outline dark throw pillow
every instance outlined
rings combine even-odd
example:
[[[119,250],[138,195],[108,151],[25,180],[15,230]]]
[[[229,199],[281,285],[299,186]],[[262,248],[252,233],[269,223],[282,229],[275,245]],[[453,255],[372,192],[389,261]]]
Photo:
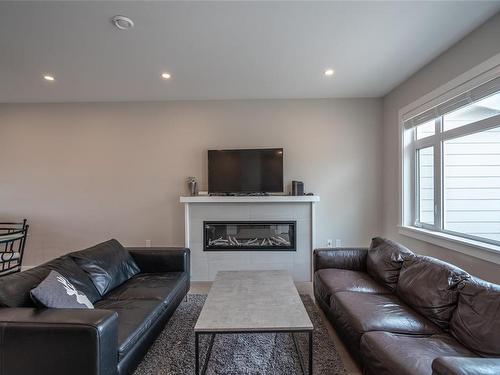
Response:
[[[75,288],[67,278],[55,271],[51,271],[47,277],[35,288],[31,290],[30,294],[35,303],[40,306],[50,308],[65,308],[88,309],[93,309],[94,307],[85,294]]]
[[[370,248],[367,255],[367,270],[368,274],[381,283],[388,287],[393,292],[396,288],[400,271],[405,258],[413,254],[409,249],[397,243],[387,239],[379,237],[374,237],[372,241]]]
[[[141,271],[129,253],[115,238],[87,249],[75,252],[69,254],[82,269],[86,272],[101,296],[109,292]]]

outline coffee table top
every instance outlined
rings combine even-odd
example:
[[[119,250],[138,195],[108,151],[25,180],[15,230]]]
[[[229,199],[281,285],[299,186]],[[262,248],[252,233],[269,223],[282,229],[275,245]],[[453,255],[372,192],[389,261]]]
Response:
[[[301,300],[290,274],[285,271],[224,271],[218,272],[194,329],[197,332],[246,332],[302,331],[313,330],[313,325]]]

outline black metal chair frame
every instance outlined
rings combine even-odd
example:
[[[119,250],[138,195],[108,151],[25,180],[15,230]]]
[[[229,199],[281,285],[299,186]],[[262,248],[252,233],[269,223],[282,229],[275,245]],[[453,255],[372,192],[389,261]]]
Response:
[[[23,259],[24,252],[29,226],[26,219],[21,222],[0,222],[0,276],[2,276],[20,271]],[[19,252],[19,257],[15,259],[11,259],[3,260],[4,254],[10,253],[14,253]]]

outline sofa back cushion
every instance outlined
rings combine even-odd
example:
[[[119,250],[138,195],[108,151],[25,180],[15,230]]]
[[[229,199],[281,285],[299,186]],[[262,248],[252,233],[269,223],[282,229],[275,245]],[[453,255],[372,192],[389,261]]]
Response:
[[[30,296],[30,291],[41,283],[48,275],[53,270],[58,272],[65,277],[79,290],[86,294],[90,301],[93,303],[101,298],[98,292],[85,272],[68,256],[62,256],[46,263],[25,271],[1,277],[0,278],[0,306],[5,307],[36,307]]]
[[[47,276],[50,271],[49,269],[43,266],[39,266],[28,270],[0,277],[0,306],[5,307],[36,307],[30,296],[30,291],[34,288]]]
[[[458,284],[471,277],[466,272],[459,268],[439,260],[430,257],[413,255],[404,261],[399,277],[396,293],[400,298],[414,309],[447,331],[453,311],[456,307],[458,298]]]
[[[138,267],[126,249],[116,240],[113,239],[94,246],[90,248],[69,254],[82,269],[86,272],[101,296],[109,292],[135,275],[140,272]]]
[[[376,280],[388,287],[393,292],[396,288],[396,287],[402,265],[405,258],[413,253],[405,247],[397,243],[380,237],[377,237],[372,239],[371,245],[368,251],[367,260],[367,272]]]
[[[490,283],[477,278],[472,278],[460,284],[458,288],[458,303],[451,320],[450,327],[451,334],[466,347],[482,356],[489,357],[500,357],[500,285]]]

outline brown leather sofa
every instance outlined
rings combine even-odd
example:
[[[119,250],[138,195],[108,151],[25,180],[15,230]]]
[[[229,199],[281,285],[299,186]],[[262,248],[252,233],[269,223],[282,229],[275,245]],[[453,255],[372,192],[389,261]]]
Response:
[[[315,249],[314,254],[314,291],[317,302],[333,325],[352,355],[356,359],[366,375],[404,375],[408,374],[437,375],[500,375],[500,286],[474,277],[457,267],[433,258],[417,255],[401,245],[382,238],[373,238],[370,248],[343,248]]]

